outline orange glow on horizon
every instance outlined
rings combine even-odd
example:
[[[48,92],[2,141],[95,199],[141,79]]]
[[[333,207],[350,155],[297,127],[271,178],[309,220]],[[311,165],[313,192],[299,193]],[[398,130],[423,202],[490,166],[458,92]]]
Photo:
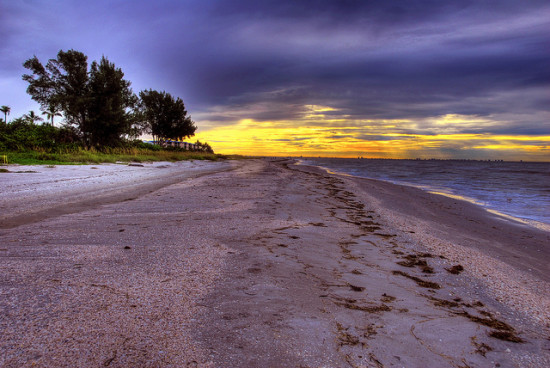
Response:
[[[323,114],[336,110],[320,106],[309,107],[302,121],[255,121],[251,119],[244,119],[230,125],[215,126],[205,131],[199,131],[195,138],[209,143],[217,153],[257,156],[311,156],[353,158],[359,156],[373,158],[434,158],[449,159],[453,158],[525,160],[550,161],[550,136],[516,136],[510,135],[462,133],[456,131],[458,126],[484,123],[492,126],[498,123],[485,119],[481,122],[479,118],[471,117],[462,118],[457,115],[447,115],[431,122],[441,133],[423,134],[421,130],[411,128],[418,124],[410,120],[360,120],[330,119]],[[318,119],[312,120],[312,114]],[[419,131],[414,134],[409,131]]]

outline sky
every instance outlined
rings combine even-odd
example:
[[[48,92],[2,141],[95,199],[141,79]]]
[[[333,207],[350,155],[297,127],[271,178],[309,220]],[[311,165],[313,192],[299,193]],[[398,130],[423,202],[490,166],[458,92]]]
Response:
[[[60,50],[74,49],[85,53],[91,62],[105,56],[123,70],[135,93],[145,89],[164,91],[182,99],[198,128],[196,138],[209,142],[216,152],[276,156],[302,156],[489,159],[550,161],[550,2],[546,0],[377,1],[341,0],[298,1],[274,0],[197,1],[143,0],[0,0],[0,104],[12,107],[9,119],[40,108],[26,93],[27,84],[20,78],[26,71],[21,64],[35,54],[44,64]]]

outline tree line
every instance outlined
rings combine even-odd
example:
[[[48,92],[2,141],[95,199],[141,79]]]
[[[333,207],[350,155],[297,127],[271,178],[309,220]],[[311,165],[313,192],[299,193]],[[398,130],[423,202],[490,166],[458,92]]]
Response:
[[[193,136],[197,128],[194,121],[188,113],[182,100],[163,91],[147,90],[142,91],[137,95],[132,92],[130,81],[124,79],[124,73],[105,57],[88,65],[88,57],[81,52],[73,50],[66,51],[60,50],[55,59],[50,59],[44,66],[35,55],[22,64],[30,72],[23,75],[23,80],[28,82],[27,93],[39,104],[41,109],[53,126],[53,119],[57,116],[63,116],[65,133],[71,136],[70,141],[75,139],[88,148],[114,147],[122,145],[144,133],[152,134],[155,141],[181,140]],[[32,112],[14,121],[17,125],[32,124],[43,119]],[[0,111],[4,112],[5,128],[7,124],[7,115],[10,111],[9,106],[1,106]],[[207,151],[212,151],[208,144],[203,143],[198,146]]]

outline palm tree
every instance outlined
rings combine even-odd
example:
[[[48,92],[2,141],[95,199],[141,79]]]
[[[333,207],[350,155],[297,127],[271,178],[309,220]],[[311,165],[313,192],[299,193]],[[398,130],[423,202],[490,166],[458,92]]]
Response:
[[[43,118],[35,114],[35,112],[31,110],[28,114],[23,115],[23,119],[27,120],[28,121],[33,124],[34,124],[39,121],[43,121]]]
[[[51,106],[41,114],[46,115],[47,119],[50,120],[51,120],[51,126],[54,126],[54,117],[57,116],[62,116],[59,112],[59,111],[55,106]]]
[[[11,110],[12,109],[8,106],[4,105],[0,107],[0,111],[4,113],[5,115],[5,122],[7,125],[7,114],[8,116]]]

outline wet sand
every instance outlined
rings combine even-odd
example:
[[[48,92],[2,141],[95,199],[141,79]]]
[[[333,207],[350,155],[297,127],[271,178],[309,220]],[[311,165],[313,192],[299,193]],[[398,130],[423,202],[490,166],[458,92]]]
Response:
[[[41,173],[2,173],[0,240],[0,367],[40,366],[57,367],[90,366],[189,367],[550,367],[550,342],[549,233],[499,218],[471,204],[383,182],[332,175],[282,159],[213,163],[147,164],[143,167],[77,167],[71,175],[62,168],[37,168]]]

